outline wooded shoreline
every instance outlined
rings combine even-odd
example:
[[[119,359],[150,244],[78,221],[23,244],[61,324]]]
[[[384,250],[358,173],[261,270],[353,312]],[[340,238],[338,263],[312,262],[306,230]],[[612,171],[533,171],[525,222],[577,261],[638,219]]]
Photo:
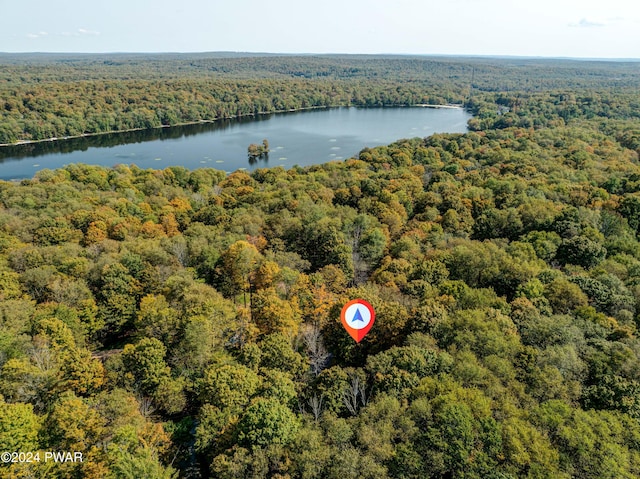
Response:
[[[219,121],[245,118],[281,113],[291,113],[301,111],[332,108],[324,106],[316,106],[312,107],[306,107],[297,109],[281,110],[270,112],[261,112],[253,114],[213,119],[206,119],[190,122],[182,122],[169,125],[165,125],[149,128],[136,128],[120,130],[115,130],[103,132],[89,133],[60,137],[56,137],[37,140],[23,140],[13,143],[0,143],[0,147],[6,147],[17,146],[74,139],[113,134],[160,129],[201,124],[215,123]]]
[[[137,128],[93,133],[89,133],[60,137],[55,137],[37,140],[21,140],[14,143],[0,143],[0,147],[8,147],[67,140],[112,134],[151,130],[193,125],[214,123],[225,120],[244,119],[252,117],[267,115],[285,113],[293,113],[297,112],[321,109],[342,108],[349,108],[352,106],[313,106],[295,109],[279,110],[268,112],[261,112],[252,114],[214,119],[207,119],[191,122],[183,122],[170,125],[165,125],[149,128]],[[355,107],[358,108],[376,108],[399,107],[406,107],[408,108],[417,107],[439,109],[464,109],[463,105],[444,105],[417,104],[413,105],[386,105],[379,107]]]

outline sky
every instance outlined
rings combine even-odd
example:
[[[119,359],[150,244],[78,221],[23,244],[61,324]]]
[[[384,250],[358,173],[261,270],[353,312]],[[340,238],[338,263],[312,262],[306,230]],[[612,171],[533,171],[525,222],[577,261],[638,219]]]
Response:
[[[291,53],[392,53],[396,54],[493,55],[592,58],[640,58],[640,2],[635,0],[323,0],[316,2],[300,0],[109,0],[94,2],[90,0],[0,0],[0,52],[193,52],[216,51]]]

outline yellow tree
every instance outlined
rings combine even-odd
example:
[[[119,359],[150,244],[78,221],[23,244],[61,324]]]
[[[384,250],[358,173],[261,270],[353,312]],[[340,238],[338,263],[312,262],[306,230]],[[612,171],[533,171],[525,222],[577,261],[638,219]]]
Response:
[[[301,320],[300,310],[295,299],[290,301],[280,298],[277,294],[275,288],[269,288],[256,292],[253,296],[251,306],[253,320],[263,334],[279,332],[291,337],[296,337]]]
[[[246,293],[250,291],[254,273],[261,256],[256,247],[246,241],[237,241],[228,248],[222,255],[222,275],[223,285],[226,286],[227,293],[234,296],[240,293],[243,293],[243,302],[246,307],[247,301]]]

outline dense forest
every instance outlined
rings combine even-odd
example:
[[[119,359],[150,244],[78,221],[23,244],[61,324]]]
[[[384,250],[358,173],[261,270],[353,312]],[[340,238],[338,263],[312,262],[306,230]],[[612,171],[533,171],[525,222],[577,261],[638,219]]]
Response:
[[[362,150],[356,158],[304,168],[225,172],[209,169],[142,170],[134,165],[105,168],[76,164],[17,182],[0,182],[0,451],[82,451],[84,461],[59,464],[44,462],[0,464],[0,477],[95,478],[539,478],[632,478],[640,476],[640,97],[636,64],[479,60],[465,62],[475,71],[474,90],[434,74],[434,92],[454,91],[445,101],[465,101],[474,113],[469,133],[400,140],[388,146]],[[18,62],[2,73],[2,99],[11,97],[21,112],[30,101],[46,103],[46,108],[64,104],[81,119],[83,108],[60,95],[66,92],[90,109],[92,97],[70,92],[95,88],[97,105],[110,97],[97,86],[113,82],[112,105],[123,105],[138,95],[175,95],[164,107],[179,109],[201,94],[185,85],[230,85],[225,74],[193,73],[191,80],[158,74],[149,58],[138,79],[127,79],[139,57],[125,58],[109,79],[107,63],[52,64],[35,56],[31,63]],[[411,84],[417,60],[353,58],[264,58],[251,59],[274,77],[232,80],[275,99],[283,89],[303,98],[311,91],[363,93],[415,90],[420,98],[440,97],[428,89],[429,70]],[[341,307],[352,298],[363,298],[376,308],[376,324],[359,345],[341,328]],[[203,68],[215,64],[235,75],[248,72],[241,58],[179,60],[157,68]],[[277,78],[283,65],[294,65],[308,80]],[[461,61],[441,59],[425,62],[462,71]],[[540,88],[513,87],[525,73]],[[5,107],[3,125],[15,113]],[[133,113],[146,107],[131,102]]]
[[[561,89],[586,89],[629,90],[638,89],[639,63],[607,62],[580,62],[565,60],[514,60],[459,58],[336,56],[305,57],[291,56],[232,57],[212,54],[188,55],[86,55],[0,54],[0,144],[174,125],[248,116],[264,113],[322,107],[349,106],[373,107],[424,104],[467,103],[476,92],[505,92],[520,91],[526,94]]]

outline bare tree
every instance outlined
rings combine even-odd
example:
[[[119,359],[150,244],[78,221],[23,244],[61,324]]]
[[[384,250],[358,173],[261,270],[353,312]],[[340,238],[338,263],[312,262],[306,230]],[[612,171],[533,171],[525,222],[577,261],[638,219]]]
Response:
[[[318,421],[322,413],[323,407],[323,395],[319,396],[315,394],[306,401],[316,422]]]
[[[41,371],[46,373],[58,370],[58,366],[56,359],[49,346],[49,342],[40,336],[34,343],[30,351],[31,362]]]
[[[347,237],[352,249],[352,260],[354,271],[354,280],[355,284],[362,284],[366,282],[369,276],[371,268],[369,261],[363,257],[361,250],[361,245],[366,228],[366,219],[361,214],[349,227]]]
[[[170,252],[175,256],[177,260],[183,267],[187,267],[189,262],[189,255],[187,243],[183,240],[176,240],[172,242],[170,248]]]
[[[139,406],[139,410],[142,416],[146,418],[150,418],[155,411],[155,407],[153,405],[153,400],[147,396],[143,396],[138,399]]]
[[[55,356],[49,347],[48,341],[41,336],[36,336],[33,341],[34,345],[30,348],[29,355],[31,363],[35,368],[35,370],[22,374],[20,380],[5,391],[5,398],[13,402],[30,402],[38,412],[43,411],[50,398],[50,392],[58,386],[59,378],[59,365]]]
[[[83,280],[70,280],[56,277],[48,285],[50,299],[55,302],[62,303],[74,306],[78,305],[83,300],[89,299],[90,295],[87,287]]]
[[[352,415],[356,415],[361,407],[366,406],[368,402],[368,398],[366,388],[366,384],[361,381],[358,375],[355,374],[351,376],[350,383],[343,392],[343,402]]]
[[[322,335],[319,328],[316,324],[308,324],[303,329],[301,335],[309,356],[311,369],[314,375],[316,376],[327,366],[330,356],[323,344]]]

